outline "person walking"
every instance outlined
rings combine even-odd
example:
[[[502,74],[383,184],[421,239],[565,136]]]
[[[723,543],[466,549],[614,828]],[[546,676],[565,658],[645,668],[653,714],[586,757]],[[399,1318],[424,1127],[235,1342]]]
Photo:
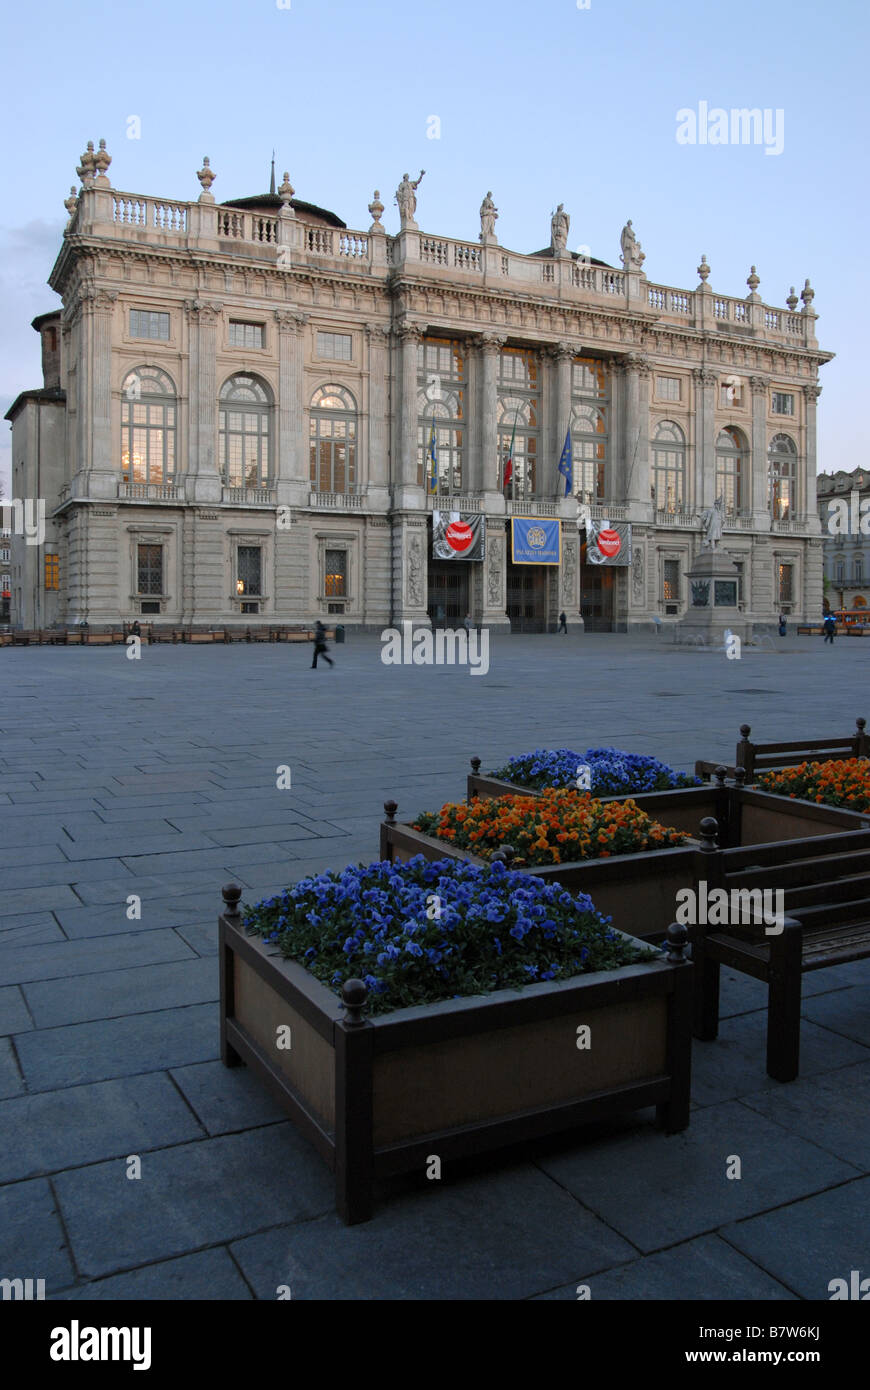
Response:
[[[334,663],[327,653],[326,630],[322,622],[318,619],[315,624],[314,647],[314,652],[312,666],[312,670],[317,667],[318,656],[322,656],[332,668]]]
[[[559,616],[559,623],[558,632],[563,632],[567,635],[568,630],[567,627],[567,621],[566,614],[563,610]]]
[[[466,614],[462,621],[462,625],[467,637],[470,635],[471,625],[471,619],[469,614]]]
[[[834,615],[829,612],[824,617],[823,625],[825,634],[824,639],[824,643],[830,642],[832,646],[836,632],[836,619]]]
[[[787,633],[787,621],[785,613],[781,613],[779,619],[778,632],[780,637],[785,637]]]

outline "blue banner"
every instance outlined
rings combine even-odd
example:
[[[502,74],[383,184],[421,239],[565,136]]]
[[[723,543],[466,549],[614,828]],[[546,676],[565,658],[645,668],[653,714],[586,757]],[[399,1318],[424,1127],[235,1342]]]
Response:
[[[533,564],[560,565],[561,526],[558,519],[550,519],[515,517],[512,520],[512,559],[515,564]]]

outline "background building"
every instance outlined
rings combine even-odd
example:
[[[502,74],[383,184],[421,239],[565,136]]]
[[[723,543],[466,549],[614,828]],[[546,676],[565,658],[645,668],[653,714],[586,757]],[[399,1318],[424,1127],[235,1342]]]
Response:
[[[817,480],[818,505],[823,538],[825,595],[832,609],[867,607],[870,599],[870,536],[867,532],[870,521],[866,514],[870,500],[870,471],[856,467],[851,473],[840,470],[831,474],[820,474]],[[843,499],[858,514],[849,521],[857,520],[858,525],[850,525],[845,533],[837,528],[837,535],[829,531],[830,502]],[[864,528],[862,532],[860,508],[865,503]],[[852,501],[853,492],[857,498],[857,506]]]
[[[64,239],[49,281],[63,306],[33,321],[42,338],[44,384],[12,404],[14,497],[46,499],[46,536],[41,548],[13,537],[13,621],[24,628],[87,621],[93,629],[143,616],[159,623],[202,626],[331,619],[376,628],[406,620],[473,618],[495,629],[546,629],[564,608],[571,624],[619,631],[678,619],[687,605],[685,575],[704,537],[700,514],[722,496],[726,512],[723,546],[739,567],[741,607],[749,623],[768,624],[783,609],[798,618],[819,613],[822,599],[821,543],[815,480],[818,367],[832,356],[817,346],[812,288],[775,309],[762,302],[753,266],[745,299],[714,292],[703,256],[695,291],[652,284],[630,223],[623,229],[621,269],[568,250],[569,217],[559,205],[544,250],[523,256],[497,244],[493,200],[484,199],[477,239],[457,240],[420,231],[414,184],[405,175],[397,191],[402,231],[390,238],[380,223],[385,206],[375,192],[368,231],[352,231],[333,213],[296,199],[288,178],[267,194],[216,204],[208,160],[197,174],[203,192],[192,202],[120,192],[108,180],[109,156],[102,141],[83,155]],[[435,509],[484,517],[485,559],[480,563],[432,559],[431,514]],[[513,516],[552,520],[561,532],[558,565],[514,565],[510,541]],[[577,504],[588,503],[590,517],[631,528],[631,565],[592,564]],[[573,443],[573,490],[567,498],[557,464],[569,426]]]

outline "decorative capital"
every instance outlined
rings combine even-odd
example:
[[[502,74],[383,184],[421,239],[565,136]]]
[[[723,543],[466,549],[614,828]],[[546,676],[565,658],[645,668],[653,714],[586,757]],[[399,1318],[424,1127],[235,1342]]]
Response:
[[[549,354],[556,362],[571,361],[574,357],[578,355],[578,349],[568,341],[562,340],[557,343],[548,345],[547,350]]]
[[[196,299],[184,301],[184,307],[188,317],[198,319],[200,323],[206,324],[213,323],[218,315],[222,312],[224,305],[220,302],[209,302]]]
[[[100,288],[95,290],[92,297],[95,309],[105,311],[109,311],[113,309],[118,297],[117,291]]]
[[[280,331],[294,333],[305,326],[309,320],[309,316],[297,310],[280,308],[274,311],[274,317]]]
[[[209,156],[203,156],[203,167],[197,173],[197,178],[201,184],[202,190],[199,201],[204,202],[213,202],[214,198],[211,192],[211,187],[216,177],[215,173],[211,170]]]
[[[643,354],[637,353],[627,353],[621,359],[621,365],[625,371],[637,373],[639,376],[644,378],[650,376],[651,362],[649,357]]]
[[[692,369],[692,376],[697,386],[702,388],[715,386],[718,381],[718,374],[710,368],[706,367],[697,367]]]
[[[404,344],[418,344],[422,339],[424,331],[424,326],[406,320],[402,320],[397,326],[395,331]]]
[[[390,330],[389,326],[372,323],[365,323],[364,329],[371,343],[375,346],[386,346],[390,338]]]
[[[99,147],[94,159],[94,164],[97,170],[97,177],[95,182],[105,187],[110,187],[110,183],[108,178],[106,172],[112,160],[106,149],[106,140],[101,138],[99,141]]]
[[[749,379],[750,388],[752,396],[763,396],[767,394],[769,385],[768,381],[765,377],[757,375],[751,375]]]
[[[483,355],[495,355],[499,353],[505,345],[507,341],[507,335],[491,332],[486,332],[477,336],[475,340],[476,344]]]
[[[816,384],[812,384],[803,386],[803,395],[808,404],[814,404],[820,396],[823,388]]]

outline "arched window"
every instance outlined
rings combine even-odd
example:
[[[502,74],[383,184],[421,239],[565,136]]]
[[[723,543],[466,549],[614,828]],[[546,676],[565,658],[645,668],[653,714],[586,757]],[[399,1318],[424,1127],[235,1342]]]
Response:
[[[748,452],[744,437],[735,426],[727,426],[718,436],[716,448],[716,498],[723,496],[726,515],[741,511],[743,501],[742,494]]]
[[[685,474],[686,454],[685,435],[680,426],[671,421],[663,421],[658,424],[653,442],[652,499],[657,510],[672,513],[684,510],[685,500]]]
[[[225,486],[259,488],[271,486],[271,448],[272,396],[267,386],[255,376],[239,374],[227,379],[220,393],[219,434],[220,466]]]
[[[795,493],[796,479],[797,448],[790,437],[780,433],[772,438],[769,449],[770,510],[773,519],[788,519],[794,515],[796,497]]]
[[[609,380],[605,364],[598,359],[579,357],[571,362],[571,417],[570,421],[574,467],[574,493],[584,502],[604,501],[607,496],[607,480],[609,445],[609,432],[608,425],[610,409]]]
[[[326,493],[353,493],[356,489],[357,405],[351,393],[343,387],[332,384],[318,388],[312,397],[310,413],[310,482],[313,490]]]
[[[121,426],[121,455],[122,481],[127,484],[163,484],[171,482],[175,476],[176,440],[176,388],[170,377],[157,367],[141,366],[129,371],[122,385]]]

